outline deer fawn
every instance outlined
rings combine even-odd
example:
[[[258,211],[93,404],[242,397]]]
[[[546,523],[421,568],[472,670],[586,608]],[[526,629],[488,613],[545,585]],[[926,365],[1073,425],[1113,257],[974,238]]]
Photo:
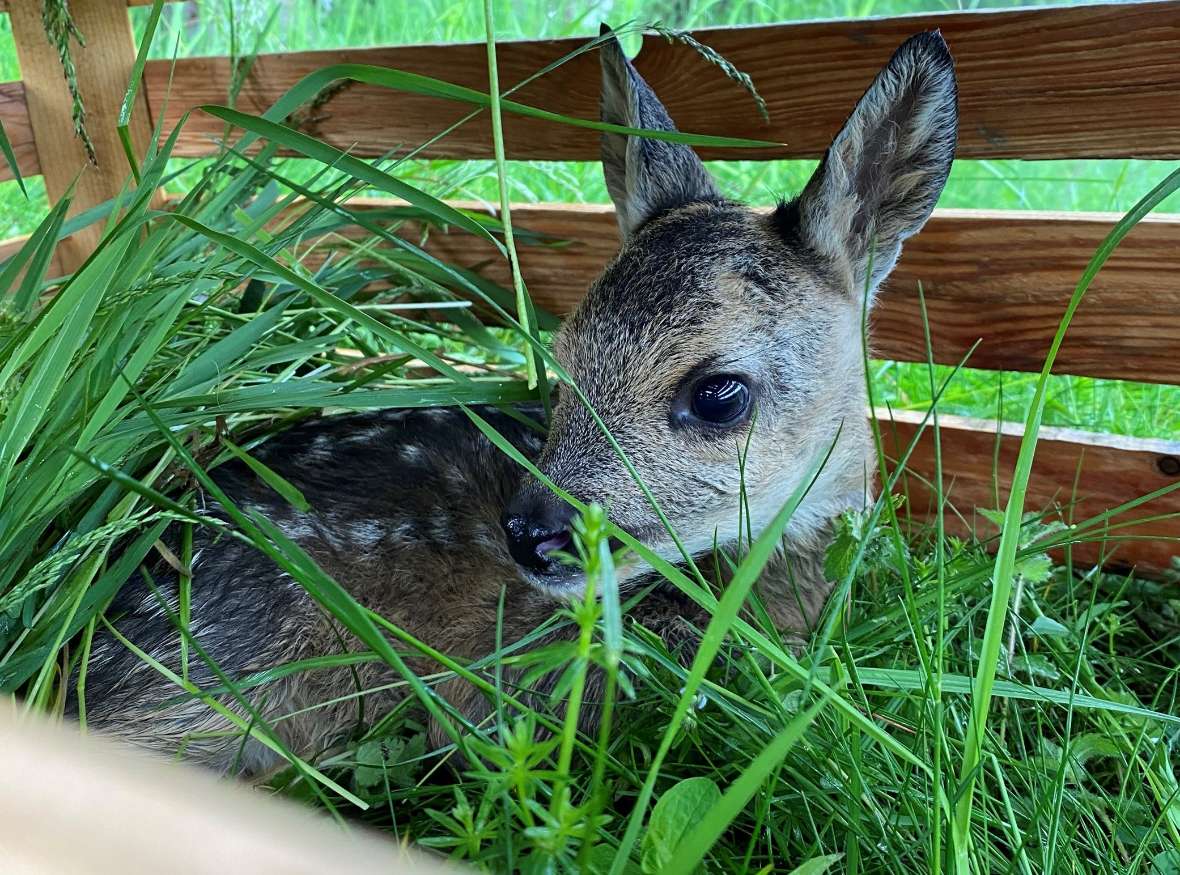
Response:
[[[757,583],[760,596],[779,629],[799,635],[816,619],[831,588],[822,571],[832,518],[871,499],[875,465],[865,407],[861,312],[897,261],[903,241],[924,226],[947,179],[956,142],[956,87],[951,56],[939,33],[922,33],[904,43],[868,88],[800,196],[765,215],[724,198],[693,151],[684,145],[611,133],[602,137],[602,160],[623,246],[558,334],[553,352],[626,453],[692,556],[737,542],[742,489],[752,531],[763,530],[825,450],[832,453],[786,529],[781,550]],[[331,417],[293,428],[261,446],[257,456],[302,491],[312,509],[299,512],[237,462],[217,468],[213,477],[239,507],[260,511],[360,602],[444,654],[466,661],[495,652],[499,600],[504,589],[503,642],[512,643],[534,629],[582,588],[581,574],[552,555],[569,544],[573,510],[494,447],[458,409],[425,409]],[[240,678],[284,663],[357,647],[303,589],[256,549],[237,539],[198,533],[192,563],[191,636],[227,677]],[[143,747],[183,754],[217,769],[257,773],[274,764],[276,755],[253,739],[244,744],[227,718],[182,691],[111,635],[97,636],[85,686],[89,722]],[[677,562],[682,554],[581,401],[565,390],[552,410],[547,439],[495,408],[479,412],[554,482],[581,500],[608,506],[613,521],[663,557]],[[288,748],[305,755],[327,748],[407,695],[389,665],[370,662],[288,675],[245,691]],[[181,637],[172,619],[179,595],[175,575],[160,574],[157,591],[129,582],[108,612],[124,637],[177,672]],[[664,108],[611,37],[602,47],[602,118],[637,129],[675,130]],[[631,615],[671,645],[688,641],[707,619],[700,608],[676,591],[655,587]],[[491,713],[486,697],[465,682],[450,681],[438,691],[473,722]],[[218,676],[193,653],[189,678],[201,688],[217,688]],[[625,587],[654,580],[650,569],[635,565],[620,572]],[[439,669],[426,657],[406,657],[410,668],[422,675]],[[223,697],[226,707],[244,714],[237,699]]]

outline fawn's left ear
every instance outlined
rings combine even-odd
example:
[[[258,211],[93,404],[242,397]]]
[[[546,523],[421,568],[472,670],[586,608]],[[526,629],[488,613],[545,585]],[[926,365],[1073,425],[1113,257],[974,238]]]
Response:
[[[952,58],[941,34],[936,31],[914,36],[902,44],[860,100],[799,198],[778,211],[779,226],[795,225],[804,242],[834,267],[842,283],[859,301],[868,282],[870,297],[894,266],[904,240],[919,231],[929,217],[944,186],[951,167],[957,136],[957,89]]]
[[[686,145],[616,133],[603,133],[601,150],[607,187],[615,207],[621,234],[626,240],[646,222],[663,211],[694,202],[720,200],[721,196],[703,164],[692,149]],[[665,108],[626,57],[610,30],[604,24],[602,35],[612,34],[600,46],[602,73],[601,118],[604,122],[628,127],[666,131],[677,130]]]

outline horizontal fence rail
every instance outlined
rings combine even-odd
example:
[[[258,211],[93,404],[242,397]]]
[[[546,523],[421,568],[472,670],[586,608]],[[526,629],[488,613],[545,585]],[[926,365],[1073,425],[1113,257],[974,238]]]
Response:
[[[1180,157],[1180,3],[1168,2],[910,16],[881,19],[700,30],[693,33],[750,76],[769,106],[770,123],[765,125],[745,91],[689,48],[647,35],[636,63],[683,131],[778,141],[786,145],[772,149],[701,151],[705,158],[777,159],[820,156],[856,101],[899,43],[918,31],[941,28],[956,59],[962,117],[958,153],[960,158]],[[332,95],[307,124],[310,133],[363,156],[420,145],[471,110],[455,103],[355,85]],[[260,113],[304,74],[336,62],[391,66],[487,91],[486,49],[481,43],[262,55],[253,64],[239,96],[238,108]],[[145,85],[153,107],[165,105],[165,133],[194,105],[224,101],[232,76],[229,59],[198,58],[148,64]],[[513,94],[514,99],[567,115],[597,119],[600,76],[596,54],[588,52]],[[503,123],[509,157],[560,160],[598,160],[598,140],[594,132],[506,114]],[[586,43],[584,39],[502,43],[498,49],[501,82],[506,86],[519,82]],[[429,148],[426,155],[458,158],[491,157],[491,139],[486,114]],[[179,155],[205,155],[223,131],[220,121],[200,114],[191,118],[176,148]]]
[[[1079,525],[1158,490],[1176,486],[1164,495],[1110,518],[1105,524],[1083,530],[1095,541],[1070,548],[1076,562],[1130,566],[1157,571],[1169,568],[1172,556],[1180,555],[1180,494],[1180,441],[1125,438],[1043,426],[1040,433],[1025,505],[1026,512],[1047,511],[1046,521],[1057,519]],[[1023,430],[1020,425],[943,415],[938,420],[944,471],[945,519],[948,532],[993,538],[998,530],[975,510],[1004,508]],[[934,431],[927,426],[909,458],[898,491],[908,495],[906,513],[921,524],[933,519],[939,505],[931,484],[935,481]],[[887,455],[898,460],[918,432],[924,415],[912,412],[878,411]]]
[[[874,354],[882,358],[916,362],[927,361],[918,285],[925,295],[935,362],[957,365],[978,340],[967,365],[978,368],[1039,371],[1067,302],[1092,253],[1115,224],[1115,215],[1090,214],[937,210],[925,229],[906,243],[901,259],[873,313]],[[1054,370],[1059,373],[1164,383],[1180,380],[1180,218],[1148,218],[1131,231],[1094,281],[1070,328]],[[569,313],[620,246],[613,208],[589,205],[519,205],[513,208],[514,224],[567,245],[517,245],[522,271],[535,303],[559,316]],[[431,235],[428,248],[442,260],[475,268],[502,285],[511,286],[508,268],[488,243],[457,233]],[[379,210],[392,201],[369,199],[353,203],[353,208]]]
[[[1180,157],[1180,14],[1180,1],[1004,11],[973,12],[702,30],[695,34],[750,76],[769,106],[770,124],[763,123],[746,92],[689,48],[647,35],[636,63],[684,131],[770,140],[784,145],[771,149],[701,151],[705,158],[775,159],[819,156],[869,82],[903,38],[922,30],[941,28],[957,60],[962,118],[958,156],[965,158]],[[363,157],[420,145],[471,109],[448,101],[356,85],[335,92],[302,125],[307,132]],[[483,43],[262,54],[253,61],[236,103],[240,109],[261,113],[303,75],[333,63],[355,63],[394,67],[487,91],[486,52]],[[165,136],[195,105],[226,102],[234,70],[229,57],[150,61],[145,71],[145,92],[154,112],[162,113]],[[597,118],[599,60],[591,53],[577,57],[522,89],[514,98],[566,115]],[[506,114],[505,133],[508,156],[521,159],[597,160],[597,137],[590,131]],[[499,46],[500,76],[505,86],[519,82],[586,43],[583,39],[505,42]],[[486,115],[467,124],[425,151],[424,156],[459,158],[491,157],[491,141]],[[177,156],[208,156],[224,131],[221,121],[198,113],[191,116],[176,146]],[[6,83],[10,98],[0,104],[0,121],[15,131],[14,145],[26,148],[28,124],[19,92]],[[36,172],[34,159],[28,158],[21,171]]]

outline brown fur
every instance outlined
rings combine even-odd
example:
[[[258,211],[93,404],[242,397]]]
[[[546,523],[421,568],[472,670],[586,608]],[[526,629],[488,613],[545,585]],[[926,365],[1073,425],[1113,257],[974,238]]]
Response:
[[[833,517],[871,498],[873,461],[866,421],[861,333],[866,273],[869,299],[896,259],[902,240],[922,227],[946,178],[954,146],[955,90],[949,55],[939,35],[925,34],[906,42],[866,94],[803,194],[768,218],[723,198],[692,151],[686,146],[605,135],[603,161],[624,237],[623,248],[560,331],[553,353],[623,449],[693,557],[739,540],[739,499],[745,489],[754,533],[761,532],[826,452],[832,455],[786,530],[783,547],[758,582],[760,594],[779,629],[801,636],[816,619],[830,590],[822,564]],[[504,642],[516,642],[545,621],[582,585],[577,575],[524,571],[511,556],[500,524],[506,508],[565,522],[570,512],[539,483],[529,481],[456,410],[422,410],[335,417],[297,427],[267,443],[258,455],[305,494],[313,510],[300,514],[236,463],[217,469],[215,478],[236,504],[263,513],[363,604],[439,651],[465,662],[494,652],[498,606],[504,591]],[[293,581],[249,545],[203,532],[194,564],[191,634],[229,677],[238,679],[282,663],[358,647]],[[198,700],[176,700],[177,688],[108,636],[99,636],[90,665],[87,700],[90,721],[143,747],[185,754],[224,771],[237,761],[250,773],[267,768],[276,758]],[[643,493],[575,393],[564,386],[545,439],[502,412],[484,409],[484,415],[552,480],[582,500],[602,503],[616,522],[672,562],[682,558]],[[370,664],[297,674],[248,691],[252,705],[290,748],[305,756],[329,747],[406,697],[405,681],[387,664]],[[666,112],[612,40],[603,46],[604,119],[671,130]],[[176,671],[180,636],[153,591],[128,584],[111,612],[124,636]],[[657,587],[631,615],[680,653],[687,652],[708,615],[681,594]],[[725,427],[702,423],[682,411],[701,377],[737,374],[750,389],[753,412]],[[451,680],[439,692],[474,723],[490,715],[488,700],[467,683]],[[194,653],[191,679],[207,689],[218,679]],[[622,573],[628,591],[653,578],[637,562]],[[177,581],[165,575],[158,583],[170,610],[176,609]],[[410,654],[408,665],[422,676],[439,670],[430,660]],[[531,694],[542,697],[555,679],[548,677]]]

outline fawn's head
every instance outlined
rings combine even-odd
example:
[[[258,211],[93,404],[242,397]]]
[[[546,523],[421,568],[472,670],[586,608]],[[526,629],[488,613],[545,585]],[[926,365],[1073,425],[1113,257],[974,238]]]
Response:
[[[787,528],[787,540],[815,541],[841,510],[862,505],[871,492],[874,467],[865,410],[862,322],[864,308],[895,264],[904,240],[924,226],[945,183],[957,138],[956,86],[951,57],[939,33],[924,33],[904,42],[864,94],[801,194],[768,214],[726,200],[691,147],[609,132],[601,139],[604,170],[623,240],[621,250],[563,326],[553,345],[556,357],[640,475],[690,554],[698,555],[764,528],[829,448],[832,454]],[[577,393],[563,385],[539,467],[551,480],[581,500],[604,504],[614,521],[668,560],[680,558],[678,549],[646,497]],[[504,513],[511,553],[534,584],[555,588],[575,588],[579,577],[548,554],[567,544],[572,510],[540,483],[526,482]],[[611,38],[602,46],[602,120],[627,127],[675,131],[666,110]],[[744,492],[749,521],[739,517]]]

